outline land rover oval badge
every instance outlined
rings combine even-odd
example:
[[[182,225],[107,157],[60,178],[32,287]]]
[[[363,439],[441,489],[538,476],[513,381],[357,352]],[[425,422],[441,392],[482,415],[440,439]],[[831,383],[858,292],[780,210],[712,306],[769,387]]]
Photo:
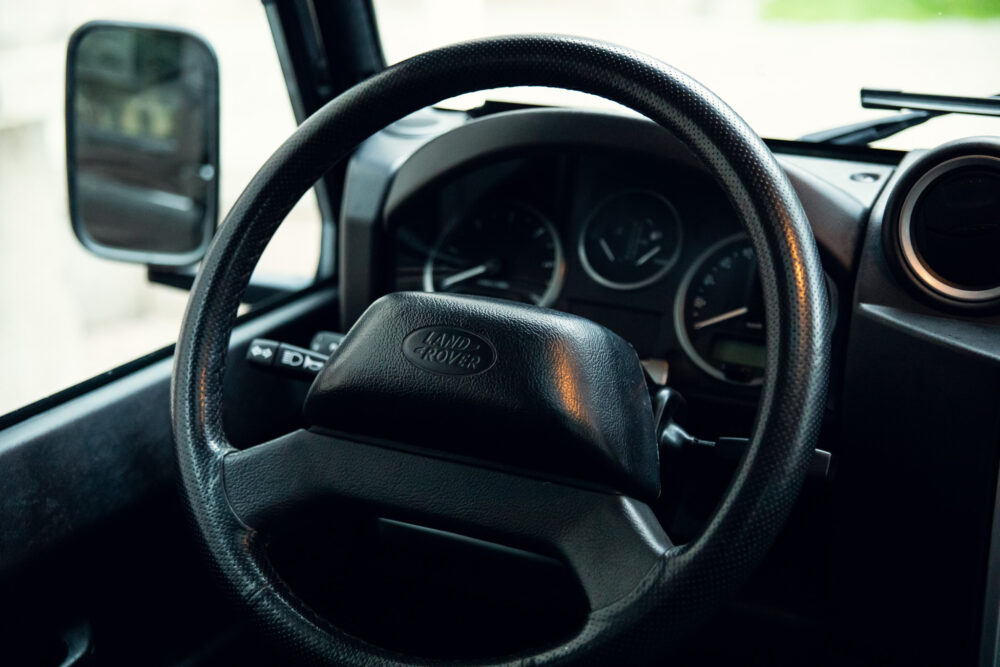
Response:
[[[405,357],[417,367],[431,372],[450,375],[470,375],[482,372],[492,367],[496,360],[496,352],[491,343],[483,337],[463,329],[446,326],[430,326],[415,330],[404,338],[402,348]]]

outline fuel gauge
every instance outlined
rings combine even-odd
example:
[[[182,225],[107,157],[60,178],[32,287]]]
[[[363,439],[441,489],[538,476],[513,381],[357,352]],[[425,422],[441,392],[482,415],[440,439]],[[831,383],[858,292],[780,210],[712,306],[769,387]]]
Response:
[[[586,221],[579,242],[579,255],[584,269],[593,280],[611,289],[632,290],[653,284],[668,273],[680,254],[682,235],[680,220],[675,207],[662,196],[647,190],[634,190],[615,194],[601,203]]]

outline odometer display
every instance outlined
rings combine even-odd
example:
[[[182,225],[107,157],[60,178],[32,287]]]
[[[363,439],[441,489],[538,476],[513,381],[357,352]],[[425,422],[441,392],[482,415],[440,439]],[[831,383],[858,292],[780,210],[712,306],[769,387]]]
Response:
[[[716,337],[711,349],[710,358],[721,363],[742,365],[762,369],[765,363],[765,344],[752,343],[742,340],[725,337]]]
[[[681,345],[692,361],[705,372],[718,379],[738,384],[757,385],[763,378],[765,355],[765,340],[763,298],[758,276],[756,258],[748,238],[741,234],[723,240],[712,246],[695,261],[682,281],[675,304],[675,320]]]

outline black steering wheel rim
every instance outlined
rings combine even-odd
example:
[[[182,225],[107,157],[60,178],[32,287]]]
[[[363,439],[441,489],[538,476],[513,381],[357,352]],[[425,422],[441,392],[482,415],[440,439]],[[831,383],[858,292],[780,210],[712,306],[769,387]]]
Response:
[[[234,206],[205,257],[191,293],[178,344],[172,386],[172,414],[177,457],[184,496],[201,543],[232,595],[247,606],[264,628],[308,660],[319,663],[426,662],[377,648],[329,625],[296,600],[268,565],[255,530],[239,519],[226,498],[224,460],[235,452],[224,436],[221,414],[224,365],[237,308],[258,258],[289,210],[323,173],[374,132],[409,113],[455,95],[497,87],[535,85],[573,89],[609,98],[645,115],[676,135],[704,162],[726,192],[739,215],[758,257],[768,333],[766,370],[752,439],[731,485],[703,533],[691,543],[668,550],[627,596],[593,613],[578,634],[561,644],[533,654],[496,659],[537,663],[651,658],[678,641],[732,594],[766,552],[794,504],[816,442],[823,412],[829,364],[829,311],[823,274],[811,230],[794,191],[770,151],[738,115],[699,83],[663,63],[627,49],[578,38],[558,36],[511,36],[468,42],[425,53],[390,68],[343,93],[303,123],[258,172]]]

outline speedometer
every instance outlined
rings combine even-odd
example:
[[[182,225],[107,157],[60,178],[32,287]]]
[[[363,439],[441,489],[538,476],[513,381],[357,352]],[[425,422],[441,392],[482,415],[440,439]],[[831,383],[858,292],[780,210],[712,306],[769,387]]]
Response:
[[[691,360],[706,373],[718,379],[739,384],[756,385],[761,383],[765,364],[765,339],[763,297],[758,275],[756,258],[749,239],[743,233],[725,239],[712,246],[695,261],[682,281],[675,303],[675,322],[680,343]]]
[[[471,214],[445,229],[427,258],[423,274],[423,290],[478,295],[509,299],[548,307],[555,301],[561,287],[565,266],[561,244],[554,226],[541,212],[523,203],[512,201],[493,202],[482,205]]]

